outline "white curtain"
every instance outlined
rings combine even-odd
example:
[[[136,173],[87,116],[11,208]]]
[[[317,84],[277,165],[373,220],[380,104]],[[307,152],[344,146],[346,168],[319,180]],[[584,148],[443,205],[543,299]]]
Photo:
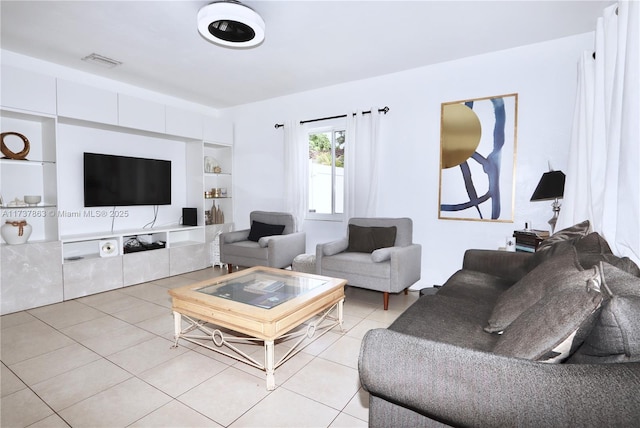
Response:
[[[354,115],[348,114],[347,119],[345,157],[345,219],[356,217],[375,217],[377,208],[379,166],[380,136],[380,114],[377,108],[370,108],[371,114],[363,114],[359,111]]]
[[[595,61],[590,53],[585,53],[579,63],[578,90],[563,205],[556,231],[586,219],[590,220],[594,229],[605,237],[617,255],[626,256],[640,264],[640,22],[640,1],[622,1],[604,10],[603,16],[598,20],[596,31]]]
[[[285,177],[285,211],[291,213],[295,217],[298,230],[302,229],[307,209],[308,181],[308,151],[307,138],[305,134],[307,128],[297,120],[286,121],[284,125]]]

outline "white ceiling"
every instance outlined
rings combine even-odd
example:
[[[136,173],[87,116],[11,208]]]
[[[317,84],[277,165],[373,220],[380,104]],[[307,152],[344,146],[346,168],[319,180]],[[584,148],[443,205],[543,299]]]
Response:
[[[592,31],[603,8],[614,1],[305,1],[249,1],[243,2],[257,11],[266,22],[266,41],[256,48],[243,50],[223,48],[205,41],[197,32],[196,17],[198,9],[211,1],[21,1],[1,0],[1,48],[214,107],[222,108],[475,55]],[[94,52],[124,62],[120,67],[108,69],[83,62],[81,58]]]

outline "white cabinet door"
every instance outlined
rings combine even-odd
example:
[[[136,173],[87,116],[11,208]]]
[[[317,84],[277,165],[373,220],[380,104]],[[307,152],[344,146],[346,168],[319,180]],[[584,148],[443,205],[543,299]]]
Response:
[[[33,243],[18,245],[4,245],[0,248],[2,271],[1,269],[0,296],[1,314],[5,314],[63,301],[63,283],[61,259],[61,245],[60,241],[44,243]]]
[[[3,65],[1,69],[1,96],[0,101],[2,106],[35,112],[55,115],[56,111],[56,82],[54,77],[42,75],[34,72],[15,68],[10,66]]]
[[[107,124],[118,125],[118,94],[110,91],[80,84],[64,80],[57,79],[57,108],[58,116],[78,119]]]
[[[177,108],[176,107],[166,106],[166,133],[170,135],[182,136],[199,140],[203,140],[203,116],[200,114]]]
[[[225,119],[210,117],[205,117],[203,130],[204,130],[203,140],[206,142],[219,143],[227,144],[228,145],[233,144],[233,126],[232,122]]]
[[[165,133],[165,105],[150,101],[137,98],[122,94],[118,94],[118,124],[121,126],[135,129],[161,133]]]
[[[64,299],[68,300],[123,287],[123,260],[121,255],[115,257],[89,258],[82,260],[64,263],[63,267],[64,289]]]

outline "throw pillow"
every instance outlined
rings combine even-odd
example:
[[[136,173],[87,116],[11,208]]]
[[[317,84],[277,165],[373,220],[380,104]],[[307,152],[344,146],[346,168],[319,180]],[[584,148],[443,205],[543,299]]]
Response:
[[[487,325],[484,330],[490,333],[496,333],[502,331],[525,311],[542,299],[547,292],[553,289],[571,286],[581,274],[586,275],[578,262],[575,250],[572,246],[565,252],[540,264],[499,296],[493,309]]]
[[[397,230],[396,226],[384,227],[367,227],[349,224],[348,239],[349,243],[346,251],[353,252],[358,252],[371,253],[379,248],[394,247]]]
[[[538,361],[559,363],[566,359],[581,343],[585,336],[576,334],[585,327],[593,324],[594,315],[603,300],[600,291],[600,276],[597,267],[588,271],[590,278],[585,276],[586,271],[577,273],[574,284],[570,287],[554,290],[548,293],[539,301],[523,313],[504,330],[493,350],[496,354],[512,357],[523,358]]]
[[[260,238],[267,236],[281,235],[284,230],[285,226],[283,225],[276,225],[268,224],[256,221],[252,221],[249,235],[247,239],[251,241],[258,242]]]
[[[569,228],[567,228],[557,232],[545,240],[538,246],[536,251],[528,264],[528,271],[547,260],[554,257],[558,254],[567,251],[568,248],[573,246],[577,240],[587,235],[591,229],[590,222],[586,220]]]
[[[602,291],[605,297],[599,316],[583,344],[567,362],[571,363],[585,363],[640,362],[640,307],[640,278],[615,267],[607,263],[601,263],[600,268],[602,279]]]
[[[538,246],[537,251],[544,251],[548,248],[559,242],[572,240],[581,238],[581,237],[585,236],[591,232],[591,226],[589,220],[583,220],[585,221],[576,224],[568,228],[563,229],[555,233],[551,236],[545,240]]]

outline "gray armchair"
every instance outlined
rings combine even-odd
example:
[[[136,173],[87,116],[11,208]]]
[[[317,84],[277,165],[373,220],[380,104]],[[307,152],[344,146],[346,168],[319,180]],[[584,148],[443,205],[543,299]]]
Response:
[[[420,279],[421,271],[421,245],[412,242],[412,220],[408,218],[350,218],[347,237],[324,244],[318,244],[316,248],[316,274],[346,279],[349,285],[383,292],[384,311],[388,309],[389,293],[398,293],[408,288]],[[395,226],[395,234],[390,235],[389,229]]]
[[[257,266],[265,266],[279,268],[285,268],[291,265],[293,260],[296,256],[305,252],[306,246],[306,236],[304,232],[297,232],[295,218],[289,213],[254,211],[250,213],[251,229],[221,233],[220,238],[220,256],[221,262],[227,264],[229,274],[233,269],[233,265],[248,267]]]

